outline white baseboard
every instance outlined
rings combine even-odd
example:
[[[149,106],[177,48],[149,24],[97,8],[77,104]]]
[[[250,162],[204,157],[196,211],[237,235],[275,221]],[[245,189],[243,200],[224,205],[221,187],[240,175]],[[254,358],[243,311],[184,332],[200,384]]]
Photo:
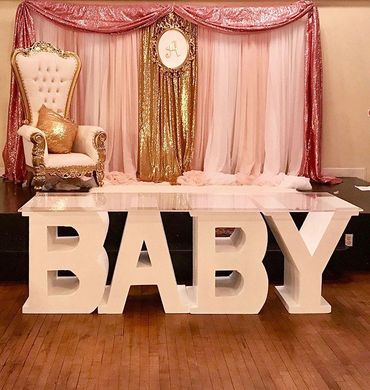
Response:
[[[347,177],[356,177],[361,179],[366,180],[366,168],[322,168],[322,174],[326,176]]]

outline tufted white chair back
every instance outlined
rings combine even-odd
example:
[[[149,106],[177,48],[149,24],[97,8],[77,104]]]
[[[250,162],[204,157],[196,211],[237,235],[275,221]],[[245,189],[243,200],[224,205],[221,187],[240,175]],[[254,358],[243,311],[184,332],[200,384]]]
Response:
[[[36,126],[38,119],[38,112],[43,104],[50,109],[61,114],[66,117],[69,117],[69,111],[72,96],[81,66],[79,58],[75,53],[62,51],[45,42],[36,42],[33,46],[27,49],[18,49],[14,51],[12,58],[12,66],[16,76],[21,92],[26,111],[27,122],[32,126]]]

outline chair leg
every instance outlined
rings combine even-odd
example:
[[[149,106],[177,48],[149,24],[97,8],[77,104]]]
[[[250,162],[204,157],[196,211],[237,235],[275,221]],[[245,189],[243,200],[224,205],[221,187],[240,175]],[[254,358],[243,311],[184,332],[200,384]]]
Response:
[[[33,181],[34,175],[32,171],[27,171],[27,185],[30,189],[32,187],[32,183]]]
[[[43,174],[38,174],[36,173],[33,179],[34,189],[37,191],[43,190],[42,189],[45,183],[46,179],[45,175]]]
[[[98,186],[101,187],[103,186],[104,175],[104,171],[102,170],[97,170],[93,172],[93,174],[94,178]]]

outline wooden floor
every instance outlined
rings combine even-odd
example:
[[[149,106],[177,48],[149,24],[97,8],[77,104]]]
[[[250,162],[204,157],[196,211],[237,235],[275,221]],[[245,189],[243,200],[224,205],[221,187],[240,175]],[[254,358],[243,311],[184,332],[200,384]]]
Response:
[[[332,314],[320,315],[288,315],[271,288],[267,301],[260,315],[164,315],[155,287],[132,288],[124,315],[21,315],[21,307],[27,296],[27,286],[23,284],[0,284],[0,388],[9,389],[117,389],[193,389],[272,389],[276,388],[299,389],[370,389],[370,274],[350,275],[350,282],[325,284],[323,296],[332,304]]]

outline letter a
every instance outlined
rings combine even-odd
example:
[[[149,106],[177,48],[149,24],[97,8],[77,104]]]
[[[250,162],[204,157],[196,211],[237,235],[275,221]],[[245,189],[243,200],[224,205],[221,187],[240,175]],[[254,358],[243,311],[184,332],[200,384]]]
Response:
[[[189,311],[186,301],[186,292],[184,286],[177,286],[160,214],[159,211],[154,210],[142,211],[129,211],[113,277],[111,287],[107,289],[105,300],[98,308],[98,313],[122,313],[124,308],[128,293],[131,285],[157,285],[162,301],[164,309],[166,313],[188,313]],[[149,258],[141,253],[142,245],[145,241]]]

